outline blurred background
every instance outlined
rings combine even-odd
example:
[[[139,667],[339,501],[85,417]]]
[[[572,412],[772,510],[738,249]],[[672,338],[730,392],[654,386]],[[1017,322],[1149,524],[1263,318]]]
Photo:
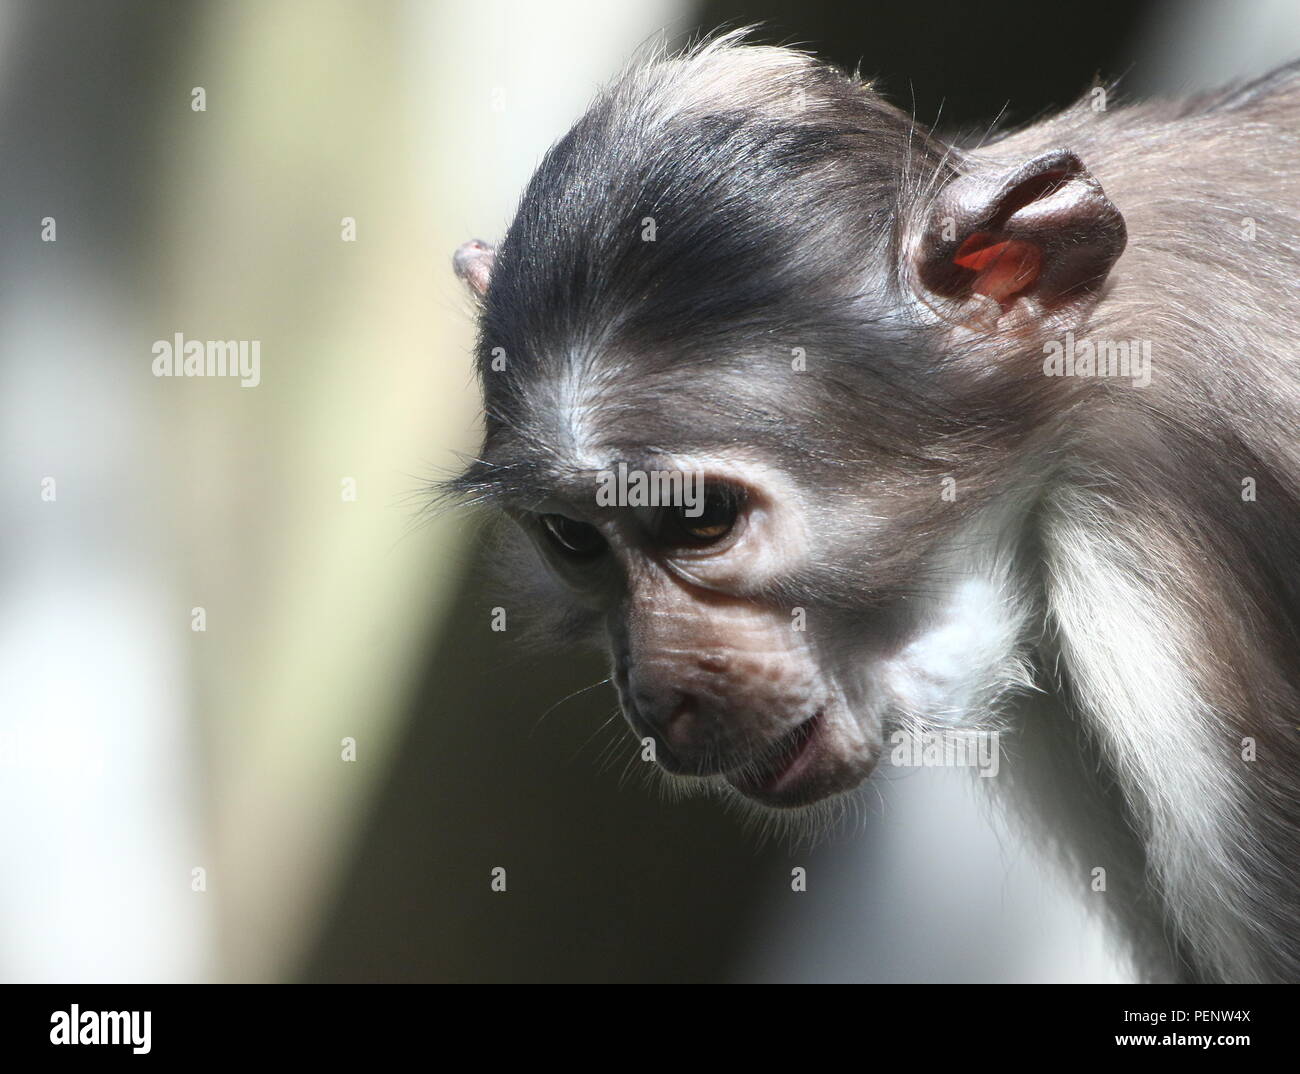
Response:
[[[1075,98],[1102,76],[1139,95],[1208,86],[1300,56],[1300,7],[1290,0],[1105,0],[1059,8],[1031,0],[713,2],[709,0],[215,0],[211,3],[0,1],[0,776],[0,977],[12,981],[704,981],[1126,981],[1131,974],[1065,881],[1044,871],[1019,836],[988,815],[962,772],[925,770],[875,781],[862,821],[812,848],[763,843],[711,802],[665,804],[623,773],[632,748],[606,685],[599,661],[531,656],[489,625],[494,602],[471,516],[422,517],[423,487],[476,447],[478,401],[470,370],[471,312],[450,272],[450,253],[462,239],[498,239],[537,159],[640,45],[763,20],[763,40],[801,44],[879,81],[896,101],[949,131],[1024,121]],[[154,377],[152,344],[181,332],[188,338],[260,340],[262,381]],[[807,892],[791,891],[792,868],[807,869]],[[490,890],[495,868],[506,869],[507,892]]]

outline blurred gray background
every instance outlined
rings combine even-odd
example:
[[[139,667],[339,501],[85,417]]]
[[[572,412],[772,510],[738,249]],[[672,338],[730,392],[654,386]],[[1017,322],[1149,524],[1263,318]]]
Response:
[[[5,980],[1121,981],[1131,972],[1081,907],[1082,881],[1046,873],[1017,833],[990,816],[960,771],[877,779],[860,822],[811,849],[761,842],[712,803],[665,804],[624,773],[631,749],[606,686],[561,699],[605,677],[597,660],[532,656],[488,626],[493,600],[471,517],[421,518],[421,487],[476,445],[477,401],[470,368],[471,317],[448,268],[451,250],[467,237],[498,238],[536,160],[639,45],[762,20],[764,40],[799,43],[879,81],[896,101],[950,131],[1024,120],[1071,101],[1100,75],[1140,94],[1210,86],[1300,56],[1300,7],[1287,0],[1133,2],[755,2],[494,0],[154,3],[2,0],[0,15],[0,563],[0,973]],[[152,376],[152,343],[179,332],[191,338],[261,340],[262,384]],[[808,891],[791,892],[793,867],[808,869]],[[493,868],[507,869],[508,892],[489,890]]]

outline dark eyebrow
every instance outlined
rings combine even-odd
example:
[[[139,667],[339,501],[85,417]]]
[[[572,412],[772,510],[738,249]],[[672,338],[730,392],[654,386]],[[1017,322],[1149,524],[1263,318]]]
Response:
[[[434,486],[434,500],[440,504],[467,506],[490,506],[505,510],[536,511],[541,503],[551,498],[572,498],[577,488],[586,484],[585,478],[589,478],[593,494],[598,470],[576,469],[564,473],[527,457],[516,461],[502,462],[476,459],[461,473]]]
[[[497,463],[476,458],[463,472],[437,483],[432,488],[436,504],[443,505],[469,506],[484,505],[503,507],[511,504],[522,506],[537,500],[540,483],[533,467],[520,463]]]

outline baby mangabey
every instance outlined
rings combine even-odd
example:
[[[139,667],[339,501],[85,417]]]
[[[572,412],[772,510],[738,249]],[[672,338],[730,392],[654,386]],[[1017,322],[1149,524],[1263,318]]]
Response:
[[[482,301],[478,364],[487,409],[484,449],[452,490],[497,503],[548,580],[541,607],[559,617],[556,634],[607,644],[624,714],[664,768],[699,786],[778,808],[819,804],[861,784],[898,728],[1007,726],[1017,733],[1001,779],[1037,795],[1032,810],[1059,843],[1069,813],[1074,875],[1109,869],[1108,898],[1153,976],[1239,980],[1300,977],[1300,743],[1300,444],[1300,261],[1300,74],[1296,69],[1198,100],[1095,111],[1092,103],[973,149],[947,145],[861,83],[796,51],[747,45],[734,35],[633,69],[608,88],[539,166],[503,243],[462,246],[456,268]],[[619,469],[703,476],[701,499],[649,507],[600,497],[603,481]],[[1057,699],[1026,714],[1028,687]]]

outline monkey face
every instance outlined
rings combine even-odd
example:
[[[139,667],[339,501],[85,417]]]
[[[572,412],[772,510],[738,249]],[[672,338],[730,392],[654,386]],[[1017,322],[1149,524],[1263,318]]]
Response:
[[[834,495],[752,452],[717,450],[701,455],[644,455],[636,464],[589,457],[591,465],[552,469],[544,498],[508,511],[551,585],[540,605],[547,612],[569,609],[553,633],[572,638],[575,624],[606,649],[622,711],[648,758],[686,787],[720,790],[778,810],[805,807],[853,789],[873,773],[889,731],[941,714],[947,720],[988,707],[991,690],[1015,677],[1019,620],[997,576],[997,559],[971,560],[971,549],[997,547],[968,527],[953,550],[927,547],[915,534],[915,515],[887,518],[881,503],[855,495]],[[865,542],[878,552],[875,558],[856,556],[863,573],[851,578],[844,550]],[[870,586],[892,569],[899,584]]]
[[[1015,679],[1021,619],[998,572],[1004,567],[979,525],[1000,529],[1004,522],[992,508],[971,521],[950,548],[923,540],[924,524],[897,488],[888,499],[834,491],[824,473],[818,481],[750,448],[675,455],[592,443],[562,463],[559,442],[543,453],[533,436],[510,447],[498,440],[482,462],[495,473],[519,473],[529,452],[535,456],[527,498],[504,505],[529,560],[542,571],[536,618],[550,614],[553,635],[572,639],[576,632],[606,649],[622,711],[648,758],[680,785],[738,795],[763,806],[785,810],[806,807],[856,788],[873,772],[890,731],[940,715],[947,720],[987,709],[995,692]],[[927,503],[937,498],[927,483],[915,495]]]
[[[521,337],[499,368],[486,342],[481,365],[488,419],[482,452],[453,491],[499,504],[514,521],[525,548],[509,559],[514,585],[538,591],[532,618],[553,638],[591,640],[607,649],[622,710],[648,756],[675,779],[778,809],[807,807],[857,787],[873,772],[890,732],[985,713],[1004,685],[1023,680],[1018,656],[1022,623],[999,537],[1009,512],[1002,490],[1034,485],[1008,476],[1009,444],[984,435],[1005,430],[973,408],[970,428],[954,426],[952,408],[929,404],[930,377],[908,392],[867,365],[835,365],[835,379],[799,371],[758,345],[733,348],[745,367],[730,367],[726,351],[692,361],[671,350],[607,346],[590,362],[569,361],[565,347]],[[1005,412],[1011,395],[998,384],[998,404]],[[463,259],[491,257],[474,244]],[[846,391],[850,372],[863,378]]]
[[[816,640],[806,607],[782,600],[778,583],[807,556],[810,534],[794,489],[779,472],[750,463],[669,459],[641,468],[624,465],[596,471],[596,493],[578,477],[569,496],[556,496],[541,510],[515,516],[553,572],[602,625],[623,715],[663,769],[675,775],[721,781],[755,801],[774,807],[802,806],[856,786],[874,767],[881,741],[879,721],[854,709],[853,700],[859,692]]]

